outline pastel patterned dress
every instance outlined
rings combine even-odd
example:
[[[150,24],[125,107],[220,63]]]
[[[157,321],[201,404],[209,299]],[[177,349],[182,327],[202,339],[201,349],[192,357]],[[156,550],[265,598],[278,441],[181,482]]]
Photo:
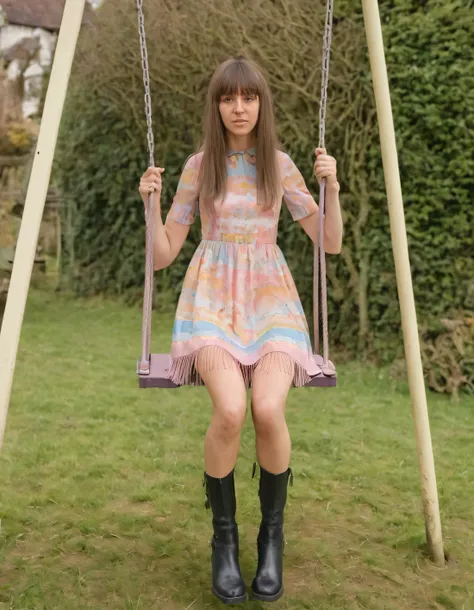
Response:
[[[202,385],[202,380],[195,366],[197,354],[204,346],[219,346],[232,355],[241,370],[247,387],[251,387],[252,375],[261,358],[268,354],[285,353],[292,361],[293,386],[302,386],[320,371],[313,357],[307,322],[295,284],[284,256],[277,243],[277,231],[282,199],[272,209],[265,211],[257,204],[256,189],[256,163],[255,148],[244,151],[229,151],[227,157],[228,176],[226,197],[214,204],[215,213],[208,215],[205,209],[199,210],[196,194],[196,185],[203,152],[192,155],[185,166],[168,217],[176,222],[189,225],[193,223],[197,214],[201,215],[202,239],[189,264],[177,308],[172,337],[170,379],[178,385]],[[294,220],[300,220],[316,212],[319,208],[306,186],[303,177],[287,154],[278,151],[282,185],[282,196]]]

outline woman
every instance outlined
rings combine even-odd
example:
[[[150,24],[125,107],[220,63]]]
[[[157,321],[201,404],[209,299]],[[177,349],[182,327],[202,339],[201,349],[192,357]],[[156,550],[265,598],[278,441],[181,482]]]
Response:
[[[240,603],[246,599],[246,588],[240,570],[238,532],[235,515],[234,469],[239,451],[240,435],[247,411],[246,388],[252,387],[251,410],[256,433],[256,448],[260,471],[259,495],[262,517],[258,538],[258,569],[251,588],[255,599],[274,602],[282,596],[283,515],[291,473],[290,464],[291,442],[284,413],[289,387],[303,385],[316,373],[307,323],[288,264],[276,243],[278,221],[282,199],[313,242],[317,241],[319,210],[301,175],[289,156],[279,150],[270,90],[260,69],[252,62],[241,57],[223,62],[212,76],[207,97],[202,150],[187,159],[173,203],[163,225],[160,206],[163,168],[149,168],[141,178],[139,191],[146,206],[150,192],[155,192],[155,270],[169,266],[179,253],[197,213],[201,216],[203,238],[188,267],[178,305],[173,332],[171,380],[179,384],[205,385],[212,401],[213,415],[204,443],[206,506],[212,507],[214,534],[212,540],[212,591],[223,603]],[[329,254],[341,251],[342,227],[335,159],[317,148],[314,170],[318,180],[327,179],[324,247]]]

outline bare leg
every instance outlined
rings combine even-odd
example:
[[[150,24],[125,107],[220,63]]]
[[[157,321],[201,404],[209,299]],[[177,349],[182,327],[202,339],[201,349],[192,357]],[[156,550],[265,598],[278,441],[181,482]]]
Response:
[[[235,466],[239,451],[241,431],[246,417],[247,402],[246,389],[241,372],[233,357],[225,350],[217,346],[209,346],[200,350],[197,360],[196,366],[209,392],[212,401],[213,411],[212,420],[206,434],[204,446],[204,458],[206,471],[211,477],[221,478],[226,476]]]
[[[256,435],[256,447],[258,463],[267,471],[274,474],[282,473],[288,469],[291,453],[291,440],[284,413],[288,393],[292,383],[294,372],[294,361],[282,351],[268,354],[262,358],[254,373],[252,384],[252,414]]]
[[[247,598],[246,587],[239,565],[239,546],[238,527],[235,519],[236,509],[236,502],[234,478],[234,468],[239,450],[241,429],[245,420],[247,401],[245,384],[239,367],[232,356],[222,348],[215,346],[208,346],[199,351],[196,367],[208,390],[212,400],[213,412],[212,420],[206,435],[204,448],[205,466],[204,480],[206,487],[207,507],[212,508],[214,533],[211,544],[212,550],[212,591],[215,596],[226,604],[242,603]]]
[[[294,376],[294,361],[284,353],[276,352],[263,357],[255,371],[252,382],[252,414],[256,432],[257,457],[260,467],[259,495],[262,518],[257,539],[258,559],[257,571],[252,584],[253,599],[264,601],[277,601],[283,594],[283,551],[284,539],[283,532],[284,512],[287,496],[287,487],[291,472],[289,465],[291,450],[291,441],[284,414],[287,396]]]

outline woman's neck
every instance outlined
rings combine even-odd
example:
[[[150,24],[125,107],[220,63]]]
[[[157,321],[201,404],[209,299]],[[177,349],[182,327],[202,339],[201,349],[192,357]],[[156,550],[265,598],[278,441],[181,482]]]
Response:
[[[227,145],[229,149],[237,151],[238,150],[247,150],[256,146],[256,138],[251,134],[241,136],[237,136],[233,134],[227,133]]]

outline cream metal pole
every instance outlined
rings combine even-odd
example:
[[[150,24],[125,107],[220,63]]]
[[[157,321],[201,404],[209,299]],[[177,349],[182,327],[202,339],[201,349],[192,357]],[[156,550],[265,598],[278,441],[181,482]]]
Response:
[[[407,368],[421,477],[422,497],[424,509],[428,548],[432,559],[436,565],[444,567],[445,563],[434,461],[420,348],[414,297],[410,267],[401,186],[394,128],[379,9],[377,0],[362,0],[365,24],[376,103],[389,212],[392,242],[401,314]]]
[[[61,26],[56,47],[33,164],[26,197],[6,306],[0,336],[0,450],[2,444],[21,329],[35,255],[42,216],[47,193],[60,122],[73,60],[85,6],[85,0],[66,0]]]

